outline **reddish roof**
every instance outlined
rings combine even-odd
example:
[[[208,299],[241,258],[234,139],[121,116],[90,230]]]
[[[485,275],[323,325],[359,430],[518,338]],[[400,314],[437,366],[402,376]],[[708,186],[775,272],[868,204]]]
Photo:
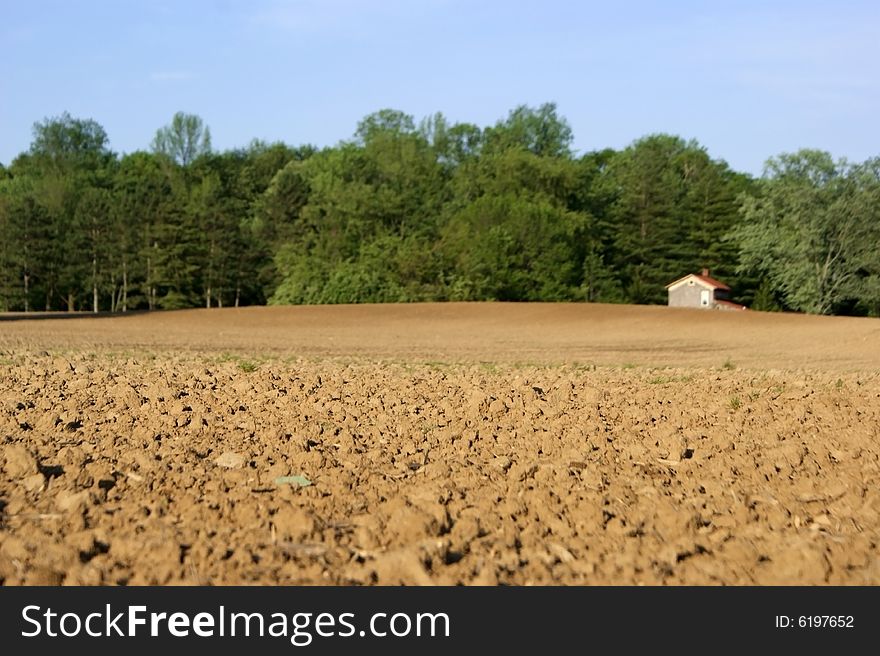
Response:
[[[723,283],[713,278],[712,277],[694,274],[698,278],[708,284],[716,288],[729,291],[730,287]]]
[[[747,307],[740,304],[729,301],[723,300],[715,300],[715,305],[719,305],[723,306],[728,309],[743,310],[749,309]]]
[[[666,286],[667,289],[688,278],[693,277],[701,281],[705,284],[713,288],[728,291],[730,291],[730,287],[723,283],[711,277],[697,274],[689,274],[679,279],[674,281]]]

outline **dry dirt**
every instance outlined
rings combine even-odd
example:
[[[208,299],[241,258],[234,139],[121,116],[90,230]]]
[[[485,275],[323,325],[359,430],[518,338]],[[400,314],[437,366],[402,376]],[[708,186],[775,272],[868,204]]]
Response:
[[[592,305],[449,304],[202,310],[108,318],[0,318],[0,578],[4,584],[755,584],[880,584],[880,320]]]

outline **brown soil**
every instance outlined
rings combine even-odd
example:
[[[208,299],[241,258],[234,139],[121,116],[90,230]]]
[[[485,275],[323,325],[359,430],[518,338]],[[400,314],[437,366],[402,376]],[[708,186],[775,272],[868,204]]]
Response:
[[[586,305],[451,304],[201,310],[107,318],[0,319],[0,582],[7,584],[398,584],[880,584],[880,320]],[[300,486],[288,476],[304,476],[312,485]]]

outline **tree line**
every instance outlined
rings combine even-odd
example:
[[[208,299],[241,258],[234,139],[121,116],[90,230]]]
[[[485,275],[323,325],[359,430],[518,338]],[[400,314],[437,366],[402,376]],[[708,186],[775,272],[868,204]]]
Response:
[[[69,310],[112,311],[263,304],[447,301],[569,301],[665,304],[667,282],[705,267],[733,287],[735,299],[757,309],[880,316],[880,158],[854,165],[822,151],[804,150],[770,159],[760,179],[735,171],[695,141],[665,134],[648,135],[621,149],[574,154],[572,129],[551,102],[538,107],[519,106],[491,127],[449,122],[440,112],[419,122],[403,112],[383,109],[362,119],[352,138],[327,149],[254,141],[245,149],[213,151],[209,129],[197,115],[179,113],[158,131],[149,149],[119,156],[110,149],[108,135],[97,122],[64,114],[34,124],[32,146],[0,171],[0,311]]]

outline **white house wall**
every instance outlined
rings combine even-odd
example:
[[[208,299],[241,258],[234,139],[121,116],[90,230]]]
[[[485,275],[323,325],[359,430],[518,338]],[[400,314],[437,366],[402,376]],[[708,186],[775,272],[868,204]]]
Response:
[[[672,307],[684,307],[701,308],[701,292],[708,290],[710,295],[710,302],[708,308],[714,306],[714,288],[709,285],[702,284],[698,281],[692,280],[693,284],[689,284],[689,280],[672,286],[668,290],[668,305]]]

